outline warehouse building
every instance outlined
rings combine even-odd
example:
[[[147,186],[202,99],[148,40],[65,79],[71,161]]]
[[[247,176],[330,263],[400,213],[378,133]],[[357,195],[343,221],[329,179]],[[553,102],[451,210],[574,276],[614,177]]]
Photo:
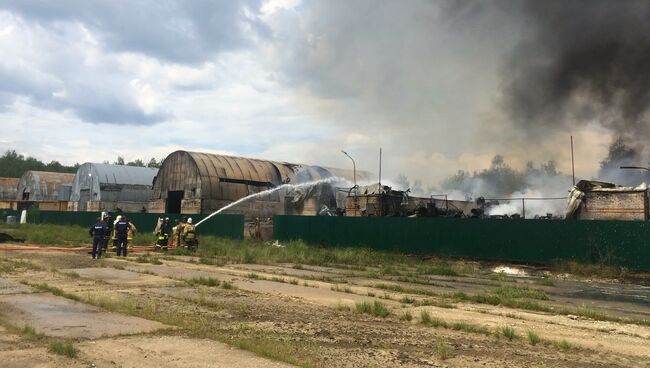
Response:
[[[153,168],[91,163],[83,163],[74,177],[68,210],[75,211],[108,211],[145,212],[147,205],[153,194],[152,186],[158,170]]]
[[[258,193],[288,183],[299,183],[317,180],[331,176],[352,177],[351,171],[282,162],[186,151],[177,151],[170,154],[164,161],[155,182],[153,198],[149,205],[149,211],[159,213],[182,213],[187,214],[210,213],[251,194]],[[234,207],[224,212],[243,214],[249,219],[257,217],[268,217],[285,212],[285,200],[286,190],[268,194]],[[357,172],[358,178],[367,173]]]
[[[15,200],[16,196],[19,178],[10,178],[0,177],[0,200]]]
[[[38,171],[30,171],[24,173],[19,180],[16,194],[14,199],[21,201],[67,201],[70,197],[72,183],[76,174]]]

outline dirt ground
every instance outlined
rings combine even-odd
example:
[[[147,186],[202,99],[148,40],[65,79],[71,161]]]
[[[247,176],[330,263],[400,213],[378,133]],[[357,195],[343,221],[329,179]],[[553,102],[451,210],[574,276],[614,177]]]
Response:
[[[93,262],[88,255],[70,252],[0,251],[0,320],[5,327],[0,332],[0,360],[8,366],[55,367],[283,367],[287,366],[332,367],[650,367],[650,287],[604,280],[582,280],[510,264],[513,274],[494,273],[479,269],[452,276],[422,275],[408,280],[378,274],[372,270],[352,270],[348,267],[279,264],[269,265],[247,264],[209,265],[187,256],[160,256],[162,264],[138,263],[135,255],[124,259],[110,258]],[[28,340],[14,328],[27,324],[48,335],[72,339],[80,354],[74,360],[49,352],[46,345]],[[500,292],[503,288],[537,291],[533,296],[516,297],[518,305],[494,305],[475,299],[451,298],[451,294],[478,295]],[[385,317],[357,312],[358,304],[379,302],[391,313]],[[421,312],[426,311],[436,323],[422,324]],[[541,339],[533,346],[528,331]],[[96,333],[79,333],[97,327]]]

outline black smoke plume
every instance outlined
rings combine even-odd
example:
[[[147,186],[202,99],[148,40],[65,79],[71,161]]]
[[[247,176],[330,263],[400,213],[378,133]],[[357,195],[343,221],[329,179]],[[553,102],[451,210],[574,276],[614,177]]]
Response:
[[[611,130],[614,136],[621,137],[627,142],[638,142],[649,137],[648,111],[650,104],[650,2],[646,0],[613,1],[609,0],[532,0],[524,2],[521,9],[525,22],[531,26],[532,32],[524,34],[523,39],[512,52],[503,70],[504,106],[516,125],[533,134],[549,129],[561,129],[588,123],[596,123]]]

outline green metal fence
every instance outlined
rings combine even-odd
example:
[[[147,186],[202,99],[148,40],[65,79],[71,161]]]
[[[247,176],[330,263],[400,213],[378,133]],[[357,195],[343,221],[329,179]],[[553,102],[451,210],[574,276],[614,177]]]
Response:
[[[211,235],[238,239],[242,239],[244,232],[244,215],[216,215],[196,228],[197,234],[202,235]],[[30,211],[28,211],[28,223],[35,223],[53,224],[64,225],[77,225],[85,227],[90,227],[101,213],[89,212]],[[158,218],[161,217],[169,217],[173,225],[175,219],[179,219],[183,216],[191,216],[195,224],[208,215],[189,215],[167,214],[137,213],[121,213],[131,220],[137,228],[139,232],[153,232]],[[3,220],[10,215],[17,216],[17,220],[21,219],[19,211],[5,210],[0,210],[0,216]]]
[[[507,220],[440,218],[337,217],[294,216],[274,216],[274,237],[279,240],[301,239],[307,243],[328,246],[340,246],[363,247],[409,253],[543,263],[548,263],[557,260],[574,260],[584,262],[602,262],[637,269],[650,269],[650,223],[630,221],[574,221],[552,220]]]

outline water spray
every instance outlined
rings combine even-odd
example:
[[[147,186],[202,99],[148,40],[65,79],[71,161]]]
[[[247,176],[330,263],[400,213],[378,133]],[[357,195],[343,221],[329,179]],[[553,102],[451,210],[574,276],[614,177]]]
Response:
[[[309,188],[317,185],[341,181],[346,181],[348,180],[338,177],[334,176],[327,178],[309,182],[294,184],[283,184],[279,186],[260,192],[249,195],[227,205],[214,212],[205,218],[198,222],[195,226],[197,227],[212,217],[224,211],[237,205],[252,199],[259,197],[265,196],[284,189],[296,189]]]

